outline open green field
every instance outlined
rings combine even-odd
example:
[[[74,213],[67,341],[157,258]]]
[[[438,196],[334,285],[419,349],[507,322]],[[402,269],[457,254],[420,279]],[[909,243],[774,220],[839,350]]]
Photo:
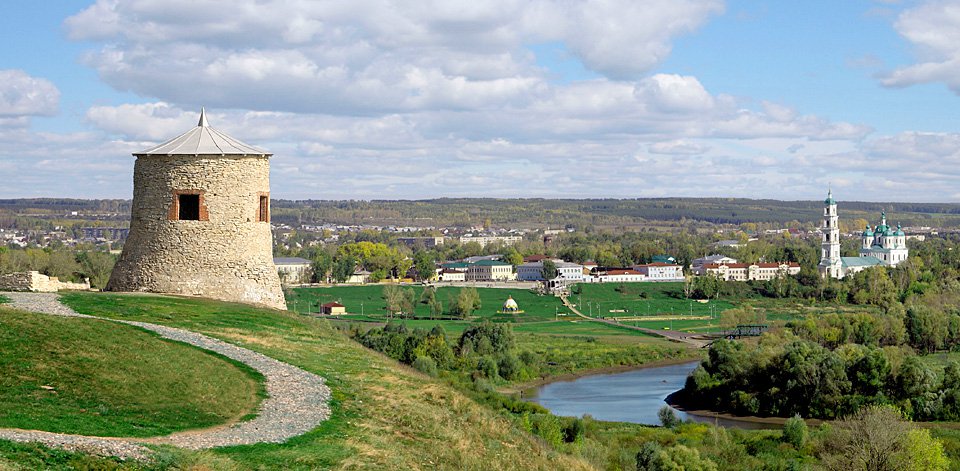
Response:
[[[188,345],[168,341],[136,328],[104,321],[59,317],[0,308],[0,427],[7,427],[86,435],[143,437],[161,435],[187,429],[208,427],[235,421],[255,411],[263,390],[260,374],[245,366]]]
[[[308,288],[295,288],[289,291],[287,297],[288,308],[301,313],[318,313],[320,305],[333,301],[339,302],[345,306],[348,313],[345,317],[359,320],[382,320],[387,318],[386,305],[383,295],[384,285],[365,285],[363,286],[339,286]],[[495,321],[505,321],[518,323],[550,320],[554,320],[557,314],[572,314],[557,297],[539,295],[524,289],[477,288],[481,301],[482,307],[472,314],[477,319],[488,318]],[[445,313],[451,307],[461,288],[455,287],[438,287],[436,296],[443,304]],[[513,297],[524,312],[520,314],[497,314],[508,297]],[[415,309],[417,317],[426,318],[430,316],[429,306],[418,302]],[[418,301],[425,287],[417,285],[403,287],[414,291]]]
[[[714,300],[704,303],[686,299],[683,293],[683,283],[652,283],[585,283],[576,285],[571,291],[570,301],[578,304],[578,309],[584,314],[594,317],[651,316],[678,315],[707,316],[718,316],[722,311],[735,307],[732,303],[724,300]]]
[[[4,304],[9,303],[10,300],[2,295],[0,295],[0,304]]]
[[[576,456],[562,454],[524,431],[500,413],[479,405],[444,382],[420,374],[354,342],[326,321],[297,314],[205,300],[172,297],[70,292],[61,298],[78,312],[107,317],[138,320],[184,328],[232,342],[323,376],[333,392],[332,416],[317,429],[282,444],[231,447],[202,452],[170,450],[162,466],[153,469],[406,469],[589,469],[588,465]],[[63,454],[32,445],[21,445],[0,441],[0,465],[6,460],[32,464],[33,468],[43,468]]]

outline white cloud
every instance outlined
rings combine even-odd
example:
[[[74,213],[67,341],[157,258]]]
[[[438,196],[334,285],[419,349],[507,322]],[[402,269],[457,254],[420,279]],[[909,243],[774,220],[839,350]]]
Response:
[[[57,113],[59,104],[60,93],[56,86],[46,79],[33,77],[21,70],[0,70],[0,118],[35,116],[50,116]]]
[[[677,112],[686,113],[710,110],[714,107],[714,99],[703,87],[695,77],[664,74],[657,74],[639,82],[635,91],[639,99],[659,111],[666,113],[672,113]]]
[[[929,82],[942,82],[956,93],[960,93],[960,4],[954,1],[931,1],[902,12],[895,23],[895,27],[899,34],[915,45],[918,63],[899,68],[882,77],[881,81],[885,86],[900,87]]]
[[[710,147],[697,142],[692,142],[684,140],[674,140],[676,141],[658,142],[654,143],[649,146],[649,152],[657,154],[695,155],[704,153],[710,149]]]
[[[254,109],[347,114],[414,110],[437,107],[456,109],[501,105],[543,91],[544,75],[526,45],[552,41],[563,43],[585,66],[610,78],[636,80],[668,56],[673,38],[691,32],[724,8],[721,0],[658,0],[639,3],[630,0],[562,1],[558,0],[428,1],[402,5],[388,0],[305,2],[297,0],[238,0],[226,6],[217,3],[158,0],[101,0],[64,22],[70,38],[105,42],[100,50],[88,53],[84,62],[97,70],[101,77],[116,88],[169,101]]]

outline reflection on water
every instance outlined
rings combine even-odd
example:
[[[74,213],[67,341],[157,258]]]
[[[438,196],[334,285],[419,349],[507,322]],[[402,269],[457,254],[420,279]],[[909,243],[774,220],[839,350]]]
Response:
[[[550,383],[539,388],[536,397],[529,399],[544,406],[557,416],[578,416],[588,414],[599,420],[627,422],[654,425],[660,425],[656,412],[665,404],[664,400],[670,394],[683,388],[687,375],[697,367],[698,361],[683,364],[646,368],[619,373],[603,374],[582,377],[575,380]],[[748,428],[766,428],[771,426],[725,419],[718,419],[689,415],[681,411],[675,411],[682,420],[690,420],[714,423],[727,427]]]

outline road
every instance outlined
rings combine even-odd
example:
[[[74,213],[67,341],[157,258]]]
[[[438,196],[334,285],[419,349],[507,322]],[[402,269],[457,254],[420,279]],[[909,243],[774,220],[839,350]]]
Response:
[[[582,318],[593,322],[597,322],[619,327],[638,331],[657,336],[663,337],[675,341],[692,345],[701,348],[709,344],[713,340],[700,335],[668,330],[656,330],[624,324],[613,320],[593,318],[583,314],[568,300],[566,296],[561,296],[562,303],[575,314]]]

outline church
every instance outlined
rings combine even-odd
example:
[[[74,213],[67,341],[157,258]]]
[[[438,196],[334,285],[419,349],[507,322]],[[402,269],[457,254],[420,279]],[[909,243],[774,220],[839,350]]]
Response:
[[[839,227],[839,219],[836,202],[832,196],[832,191],[828,191],[828,195],[824,203],[824,221],[822,227],[821,261],[818,267],[822,277],[829,277],[840,279],[874,266],[895,266],[909,258],[905,235],[899,223],[895,230],[887,224],[885,211],[881,215],[881,223],[872,229],[868,224],[861,236],[861,246],[858,257],[841,257]]]

